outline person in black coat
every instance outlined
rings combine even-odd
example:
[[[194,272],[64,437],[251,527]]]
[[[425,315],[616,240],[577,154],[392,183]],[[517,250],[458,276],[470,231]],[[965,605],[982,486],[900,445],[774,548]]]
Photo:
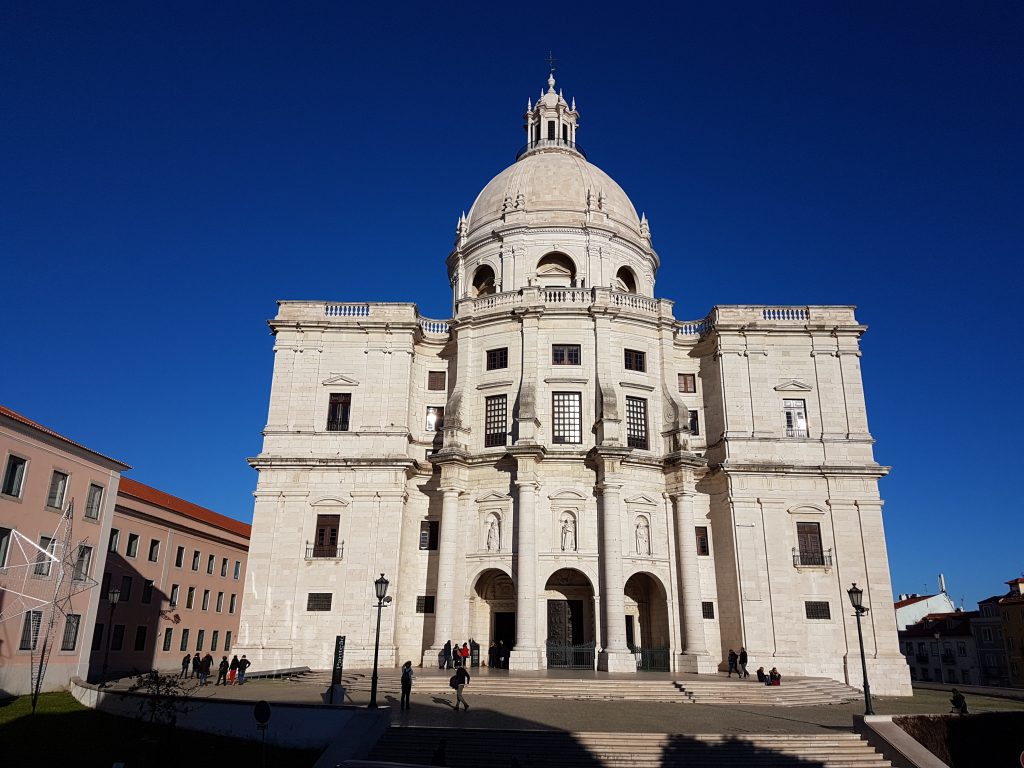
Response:
[[[749,677],[749,673],[747,669],[748,659],[748,655],[744,647],[741,647],[738,660],[740,677],[747,678]]]
[[[470,682],[470,675],[466,670],[465,666],[461,666],[456,671],[454,676],[456,680],[456,689],[457,693],[455,709],[458,711],[460,702],[464,707],[467,712],[469,707],[465,700],[463,694],[464,687]]]
[[[444,643],[442,652],[443,656],[442,661],[442,669],[448,669],[452,668],[452,642],[449,640]]]
[[[731,677],[732,673],[735,672],[739,675],[738,662],[738,656],[733,649],[729,649],[728,656],[728,677]]]
[[[226,655],[224,654],[218,668],[218,676],[215,685],[215,687],[222,684],[227,687],[227,677],[230,666]]]
[[[184,657],[182,661],[182,667],[181,671],[180,678],[188,678],[192,659],[191,654],[187,653]]]

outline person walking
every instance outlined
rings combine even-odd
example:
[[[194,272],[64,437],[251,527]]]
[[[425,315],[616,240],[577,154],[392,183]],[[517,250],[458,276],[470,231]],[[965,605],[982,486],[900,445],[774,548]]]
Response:
[[[202,685],[208,684],[208,678],[211,674],[214,662],[214,659],[210,653],[208,653],[203,657],[202,664]]]
[[[190,677],[199,677],[201,666],[202,659],[198,652],[193,655],[192,662],[192,672]]]
[[[182,661],[182,665],[181,672],[179,678],[188,678],[191,664],[191,654],[187,653],[184,657]]]
[[[740,678],[749,678],[749,673],[747,669],[748,659],[748,655],[744,647],[741,647],[738,659]]]
[[[239,660],[237,654],[233,655],[233,656],[229,666],[228,680],[231,685],[235,684],[236,677],[239,665]]]
[[[732,673],[735,672],[739,675],[738,665],[738,656],[733,649],[729,649],[728,656],[728,677],[731,678]]]
[[[224,654],[218,668],[218,677],[215,684],[215,687],[221,685],[227,686],[227,676],[230,666],[226,656]]]
[[[243,654],[239,661],[238,672],[238,684],[241,685],[245,682],[246,671],[252,663],[247,660],[246,655]]]
[[[411,661],[407,661],[402,665],[401,676],[401,709],[406,710],[411,709],[410,698],[414,674]]]
[[[463,696],[464,687],[469,683],[471,678],[465,667],[461,666],[456,671],[454,676],[455,678],[457,695],[455,708],[457,712],[461,702],[467,712],[469,707]]]

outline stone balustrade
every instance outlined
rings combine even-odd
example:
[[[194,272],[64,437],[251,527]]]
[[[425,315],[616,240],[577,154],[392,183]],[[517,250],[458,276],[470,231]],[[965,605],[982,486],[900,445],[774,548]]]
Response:
[[[495,310],[505,312],[517,307],[545,306],[553,310],[569,308],[582,309],[593,307],[612,307],[638,314],[671,319],[674,301],[615,291],[604,287],[583,288],[553,287],[543,288],[532,286],[515,291],[504,292],[476,298],[467,298],[458,302],[456,314],[460,319],[486,315]]]

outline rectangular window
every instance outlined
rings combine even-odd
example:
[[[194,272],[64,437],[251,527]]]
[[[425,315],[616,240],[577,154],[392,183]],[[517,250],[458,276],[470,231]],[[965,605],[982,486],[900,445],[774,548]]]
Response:
[[[485,447],[492,447],[505,446],[507,439],[507,395],[498,395],[485,398]]]
[[[807,619],[814,620],[831,620],[829,601],[805,601],[805,615]]]
[[[236,560],[234,564],[233,580],[238,580],[240,577],[240,568],[241,562]]]
[[[783,404],[785,423],[785,437],[800,437],[804,438],[808,437],[805,400],[801,399],[784,399]]]
[[[420,527],[419,550],[437,550],[439,542],[439,521],[422,521]]]
[[[126,556],[133,558],[137,556],[139,544],[139,534],[129,533],[126,551]]]
[[[185,551],[185,546],[178,546],[176,550],[175,561],[175,566],[179,568],[183,566],[183,562]]]
[[[231,631],[227,631],[225,635],[224,649],[223,649],[225,653],[231,651],[232,633]]]
[[[111,637],[111,642],[110,649],[116,651],[121,651],[123,647],[125,629],[125,625],[114,625]]]
[[[34,575],[46,577],[50,576],[50,570],[53,559],[42,552],[40,552],[36,555],[35,566],[33,570]],[[41,536],[39,542],[39,548],[52,555],[55,544],[51,537]]]
[[[800,565],[820,566],[825,564],[820,528],[820,524],[816,522],[797,522],[797,528],[799,561]]]
[[[72,576],[72,580],[78,582],[83,582],[89,578],[89,571],[92,566],[92,547],[87,547],[81,543],[78,548],[78,554],[75,558],[75,571]]]
[[[159,557],[160,541],[152,538],[149,546],[148,559],[151,562],[157,562]]]
[[[208,555],[208,560],[207,571],[208,575],[213,575],[215,570],[216,562],[216,556],[212,554]]]
[[[508,348],[500,348],[486,351],[486,370],[504,369],[508,367]]]
[[[24,614],[23,628],[19,645],[19,650],[34,650],[36,649],[42,616],[42,612],[32,610]]]
[[[425,429],[428,431],[435,431],[443,429],[444,423],[444,407],[440,406],[428,406],[426,410],[426,418]]]
[[[205,629],[201,629],[197,631],[196,651],[202,651],[203,649],[205,637]]]
[[[27,460],[14,455],[9,455],[6,466],[3,480],[2,493],[16,498],[20,498],[22,490],[24,478],[27,466]]]
[[[702,614],[704,619],[715,619],[714,602],[706,601],[702,603]]]
[[[682,393],[696,393],[696,378],[695,374],[689,373],[680,373],[677,375],[678,387],[678,391]]]
[[[203,593],[202,604],[202,610],[207,612],[209,608],[211,591],[206,588]]]
[[[582,409],[581,392],[553,392],[552,397],[552,442],[558,444],[582,444]]]
[[[235,613],[236,607],[237,596],[235,593],[231,593],[229,600],[229,613]]]
[[[647,401],[642,398],[626,396],[627,431],[627,446],[633,448],[648,449],[647,421]]]
[[[164,632],[163,645],[163,651],[168,653],[171,649],[173,636],[173,628],[167,627]]]
[[[10,548],[10,544],[12,537],[12,529],[4,527],[0,527],[0,568],[6,567]]]
[[[327,431],[348,431],[350,423],[351,399],[351,393],[330,393],[327,427]]]
[[[119,545],[119,529],[111,528],[110,535],[108,545],[108,552],[117,552]]]
[[[699,418],[697,410],[688,410],[689,420],[689,428],[691,436],[700,436]]]
[[[697,556],[709,556],[710,552],[708,530],[706,526],[699,526],[695,528]]]
[[[104,624],[99,623],[95,625],[91,651],[99,651],[102,647],[104,632]]]
[[[224,592],[218,592],[217,596],[216,603],[215,611],[219,613],[223,611]]]
[[[187,609],[192,609],[194,606],[194,600],[195,596],[196,588],[192,586],[190,586],[187,591],[186,606]]]
[[[427,387],[428,391],[446,391],[446,371],[429,371],[428,374]]]
[[[189,638],[190,630],[186,628],[182,630],[180,646],[180,651],[187,651],[189,647]]]
[[[332,593],[308,593],[307,600],[307,611],[330,611],[332,603]]]
[[[63,505],[67,487],[68,478],[68,474],[58,471],[54,471],[52,475],[47,498],[47,506],[60,509]]]
[[[416,613],[433,614],[435,611],[435,596],[417,596],[416,601]]]
[[[217,651],[217,648],[219,640],[219,630],[213,630],[211,637],[211,646],[210,650],[214,652]]]
[[[957,641],[957,653],[959,657],[966,657],[967,653],[966,644],[963,642]]]
[[[127,602],[130,600],[132,588],[132,577],[126,575],[121,578],[121,587],[119,600],[123,602]]]
[[[134,651],[142,651],[146,650],[147,632],[147,626],[143,625],[138,625],[136,631],[134,643]]]
[[[111,578],[111,572],[104,572],[101,582],[100,599],[109,599],[109,590]]]
[[[145,579],[141,599],[141,604],[151,604],[154,588],[154,584],[153,580]]]
[[[199,550],[194,550],[192,560],[192,567],[191,565],[193,571],[198,571],[199,569],[201,555]]]
[[[169,600],[169,608],[176,608],[179,598],[179,593],[180,589],[178,584],[172,584]]]
[[[581,345],[552,345],[552,365],[567,365],[576,366],[581,365]]]
[[[339,541],[340,515],[334,514],[317,514],[316,529],[313,551],[313,557],[334,558],[338,557]]]
[[[90,484],[85,507],[84,516],[87,519],[97,519],[100,513],[102,504],[103,487],[95,484]]]
[[[624,349],[624,366],[626,370],[641,372],[646,372],[646,367],[645,352],[637,350]]]
[[[227,573],[229,561],[227,557],[222,558],[220,574],[222,578],[227,578]]]

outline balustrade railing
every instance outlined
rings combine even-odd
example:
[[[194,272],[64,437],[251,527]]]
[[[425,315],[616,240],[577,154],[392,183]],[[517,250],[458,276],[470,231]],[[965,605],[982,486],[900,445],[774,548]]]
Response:
[[[586,154],[580,145],[572,141],[566,139],[556,138],[550,139],[542,139],[530,142],[519,150],[516,155],[516,160],[519,160],[524,154],[535,149],[550,148],[567,148],[576,151],[586,159]]]
[[[832,550],[830,549],[822,551],[808,551],[802,552],[793,547],[792,552],[794,566],[818,566],[831,567],[833,563]]]
[[[545,303],[560,303],[589,304],[593,302],[593,291],[586,289],[556,288],[554,289],[543,289],[542,294]]]
[[[611,296],[614,304],[632,309],[637,309],[650,312],[657,312],[658,306],[658,300],[630,293],[612,292]]]
[[[795,307],[764,307],[762,310],[762,319],[776,321],[804,321],[809,319],[809,312],[807,308]]]
[[[439,320],[435,320],[421,317],[418,322],[425,333],[432,334],[447,335],[449,332],[449,321]]]
[[[329,303],[325,305],[325,315],[329,317],[365,317],[370,315],[370,305],[366,303]]]

